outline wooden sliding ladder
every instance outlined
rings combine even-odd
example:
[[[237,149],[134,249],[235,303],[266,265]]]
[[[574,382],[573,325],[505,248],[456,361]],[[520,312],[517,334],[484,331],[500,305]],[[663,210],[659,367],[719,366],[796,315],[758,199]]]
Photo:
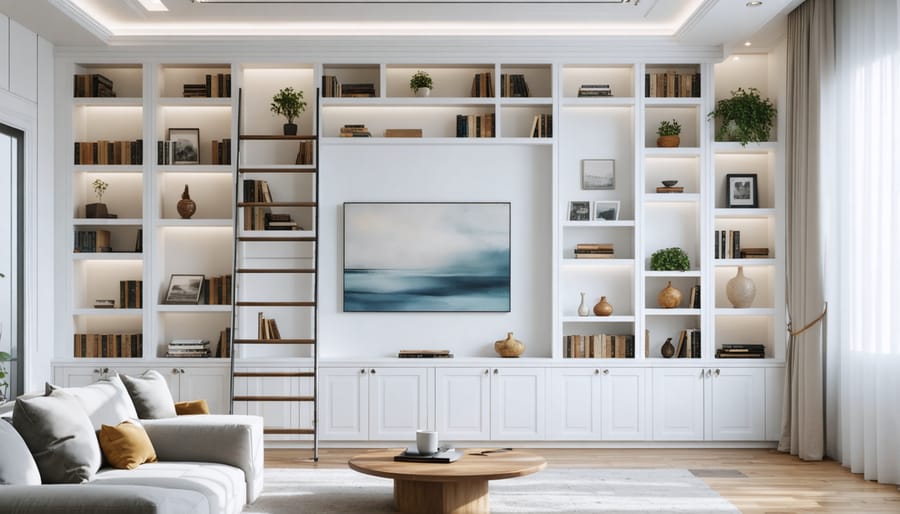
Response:
[[[291,413],[288,419],[300,419],[298,404],[312,404],[311,426],[270,426],[267,419],[264,434],[312,436],[313,460],[318,461],[318,379],[318,188],[319,148],[317,135],[278,135],[244,134],[243,129],[243,97],[239,89],[237,163],[235,182],[233,290],[231,372],[231,412],[239,402],[247,405],[247,411],[262,411],[264,403],[283,402]],[[288,389],[298,391],[303,383],[313,394],[237,395],[239,381],[264,380],[298,381]],[[272,148],[293,143],[306,146],[305,154],[311,162],[302,164],[245,164],[242,153],[255,163],[263,155],[274,155]],[[297,362],[295,371],[251,371],[255,359],[280,359],[287,363]],[[246,146],[255,142],[263,145],[263,150],[253,153]],[[280,320],[287,333],[282,337],[274,322],[266,319]],[[263,318],[266,308],[275,312],[279,317]],[[315,116],[318,117],[319,95],[317,89]],[[296,221],[300,227],[283,227]],[[278,221],[283,225],[277,230],[274,221]],[[302,219],[285,221],[295,215]],[[289,261],[292,265],[281,265],[280,261]],[[317,118],[312,127],[319,127]]]

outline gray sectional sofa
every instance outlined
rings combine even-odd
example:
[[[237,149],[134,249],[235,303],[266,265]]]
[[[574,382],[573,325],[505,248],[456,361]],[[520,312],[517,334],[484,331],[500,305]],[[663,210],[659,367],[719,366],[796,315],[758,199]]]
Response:
[[[126,389],[118,376],[81,388],[48,388],[47,394],[24,397],[0,407],[0,448],[0,514],[81,513],[123,513],[232,514],[241,512],[245,504],[255,501],[263,488],[263,421],[259,416],[223,415],[168,416],[169,408],[163,408],[166,418],[140,419],[159,461],[140,464],[136,469],[117,469],[110,467],[96,441],[101,425],[114,425],[126,420],[146,416],[148,396],[130,388]],[[162,398],[149,400],[163,403],[172,401],[167,389]]]

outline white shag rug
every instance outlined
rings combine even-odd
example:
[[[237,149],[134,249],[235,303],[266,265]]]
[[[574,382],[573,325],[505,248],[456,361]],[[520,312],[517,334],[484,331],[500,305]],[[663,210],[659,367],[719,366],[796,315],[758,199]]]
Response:
[[[735,507],[686,469],[548,469],[531,475],[489,482],[491,513],[641,513],[646,512],[705,513],[740,513]],[[299,513],[376,514],[393,513],[392,480],[369,476],[347,469],[265,469],[265,490],[256,503],[245,508],[244,513],[289,514]]]

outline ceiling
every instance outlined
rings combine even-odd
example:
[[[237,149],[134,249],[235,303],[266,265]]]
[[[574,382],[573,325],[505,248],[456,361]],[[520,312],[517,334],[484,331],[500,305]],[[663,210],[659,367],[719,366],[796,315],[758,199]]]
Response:
[[[292,38],[312,36],[519,36],[594,37],[598,36],[671,38],[675,42],[741,48],[745,41],[752,41],[754,51],[765,50],[784,34],[784,16],[803,0],[764,0],[760,6],[748,7],[746,0],[317,0],[305,1],[271,0],[160,0],[168,11],[149,11],[142,6],[147,0],[0,0],[0,11],[59,46],[152,44],[196,41],[213,42],[218,40]]]

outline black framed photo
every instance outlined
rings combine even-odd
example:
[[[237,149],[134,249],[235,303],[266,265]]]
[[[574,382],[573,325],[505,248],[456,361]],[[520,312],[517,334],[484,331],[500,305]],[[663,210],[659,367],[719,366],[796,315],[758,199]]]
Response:
[[[569,213],[568,217],[569,221],[589,221],[591,218],[591,206],[590,201],[569,201]]]
[[[587,190],[611,190],[615,189],[615,160],[611,159],[584,159],[582,162],[582,189]]]
[[[173,146],[172,153],[172,164],[199,164],[199,128],[170,128],[168,131],[168,140],[172,141]]]
[[[746,173],[744,174],[726,174],[726,190],[727,200],[726,204],[728,208],[759,208],[757,173]]]
[[[165,300],[166,304],[197,304],[200,300],[204,279],[204,275],[187,274],[171,274],[170,281]]]

